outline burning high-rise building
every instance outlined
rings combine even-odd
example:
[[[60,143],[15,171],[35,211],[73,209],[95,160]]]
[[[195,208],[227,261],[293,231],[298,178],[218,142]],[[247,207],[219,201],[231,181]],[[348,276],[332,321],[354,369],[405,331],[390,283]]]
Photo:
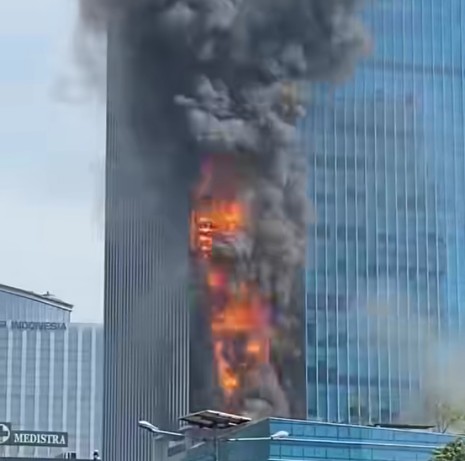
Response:
[[[217,154],[204,157],[198,183],[192,195],[191,208],[191,240],[192,266],[196,279],[196,284],[200,289],[191,313],[196,326],[192,328],[190,374],[200,374],[200,381],[192,383],[190,391],[191,408],[213,407],[255,418],[272,415],[306,418],[306,391],[304,326],[305,322],[305,303],[302,296],[295,297],[284,306],[272,292],[265,292],[257,280],[250,276],[251,250],[248,236],[254,223],[249,186],[248,169],[241,171],[241,155],[227,156]],[[206,340],[202,347],[193,335],[199,328]],[[293,292],[297,292],[298,285],[294,279]],[[284,315],[280,310],[286,306],[288,310]],[[211,363],[206,369],[204,363]]]
[[[115,461],[141,459],[150,454],[150,440],[138,440],[136,422],[142,418],[164,427],[174,426],[179,414],[205,406],[261,417],[266,415],[306,417],[305,304],[299,275],[305,262],[308,215],[305,162],[297,149],[295,121],[304,112],[297,99],[296,81],[308,79],[338,79],[350,72],[357,57],[366,50],[367,39],[355,15],[356,0],[193,0],[105,0],[83,3],[84,19],[95,28],[108,25],[108,124],[105,329],[106,333],[104,456]]]

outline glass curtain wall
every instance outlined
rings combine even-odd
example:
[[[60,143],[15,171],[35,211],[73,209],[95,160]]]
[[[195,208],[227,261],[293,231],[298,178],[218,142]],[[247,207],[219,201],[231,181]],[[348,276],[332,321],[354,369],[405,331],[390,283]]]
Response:
[[[465,183],[464,111],[465,3],[461,0],[378,0],[369,3],[364,15],[374,32],[373,54],[358,70],[356,77],[343,87],[317,86],[307,89],[310,108],[303,127],[305,147],[309,154],[310,176],[309,195],[315,207],[316,219],[310,230],[307,272],[308,409],[310,418],[357,423],[378,422],[413,422],[425,417],[432,391],[447,393],[443,383],[432,382],[432,376],[439,375],[438,369],[462,349],[459,339],[464,320],[462,309],[465,297],[465,205],[463,200]]]

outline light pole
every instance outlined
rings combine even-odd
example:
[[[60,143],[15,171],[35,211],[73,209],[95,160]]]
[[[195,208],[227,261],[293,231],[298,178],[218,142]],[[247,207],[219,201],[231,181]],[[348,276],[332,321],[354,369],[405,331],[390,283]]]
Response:
[[[140,420],[138,424],[140,428],[144,429],[157,436],[161,437],[165,437],[178,440],[181,439],[185,438],[184,434],[178,432],[174,432],[163,430],[152,424],[147,421],[143,420]]]
[[[214,438],[215,450],[215,456],[214,461],[219,461],[219,443],[242,442],[267,441],[287,439],[289,437],[289,433],[287,431],[281,430],[269,436],[265,437],[250,437],[228,438]]]
[[[287,431],[281,430],[267,437],[253,437],[235,438],[223,439],[224,441],[229,442],[255,441],[259,441],[268,440],[268,441],[285,439],[289,437],[289,433]]]
[[[184,435],[180,433],[163,430],[154,425],[149,422],[141,419],[138,423],[139,427],[151,433],[154,437],[152,444],[152,456],[154,461],[159,458],[157,448],[159,448],[162,453],[162,460],[165,460],[167,457],[167,453],[168,447],[166,443],[162,443],[165,439],[172,440],[176,440],[185,439]],[[160,445],[156,443],[160,441]]]

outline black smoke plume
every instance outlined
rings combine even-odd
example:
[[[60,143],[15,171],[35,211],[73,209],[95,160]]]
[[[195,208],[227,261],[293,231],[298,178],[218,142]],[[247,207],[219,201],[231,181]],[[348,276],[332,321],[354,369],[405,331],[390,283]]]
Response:
[[[306,80],[338,80],[350,75],[358,59],[366,53],[369,41],[357,15],[358,0],[83,0],[81,4],[82,19],[92,30],[105,32],[109,22],[119,17],[139,14],[145,17],[139,36],[140,46],[153,48],[153,60],[158,62],[163,77],[146,97],[162,94],[184,109],[179,115],[187,118],[190,135],[197,145],[198,152],[232,153],[255,156],[256,169],[254,210],[255,224],[250,246],[252,263],[250,267],[265,292],[270,294],[282,306],[288,305],[293,269],[304,262],[306,229],[308,218],[305,163],[296,151],[296,136],[295,119],[304,112],[299,105],[295,82]],[[160,63],[160,56],[168,57]],[[162,79],[166,84],[160,89]]]
[[[282,313],[282,328],[291,325],[289,307],[294,275],[305,260],[307,227],[309,218],[306,163],[297,147],[296,120],[305,113],[299,102],[297,86],[300,82],[325,80],[338,81],[350,75],[358,59],[368,52],[369,39],[358,17],[359,0],[81,0],[82,19],[90,31],[104,34],[109,24],[133,17],[137,19],[138,31],[129,38],[132,49],[139,48],[155,72],[140,76],[147,100],[155,101],[154,124],[164,124],[167,128],[160,136],[160,144],[154,147],[154,154],[170,152],[177,160],[204,153],[228,154],[250,159],[251,197],[253,224],[237,258],[246,261],[241,267],[245,277],[258,282],[262,292],[270,297]],[[180,148],[176,138],[183,128],[193,149]]]

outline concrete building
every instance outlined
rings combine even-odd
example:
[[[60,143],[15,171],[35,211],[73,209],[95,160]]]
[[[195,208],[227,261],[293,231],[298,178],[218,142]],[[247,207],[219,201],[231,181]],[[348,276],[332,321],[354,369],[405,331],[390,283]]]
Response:
[[[11,425],[16,430],[39,431],[62,431],[68,433],[68,451],[76,452],[78,457],[89,458],[94,449],[100,449],[101,440],[103,375],[103,330],[101,325],[70,324],[72,306],[49,295],[40,295],[1,285],[0,290],[0,368],[3,372],[0,381],[0,421]],[[12,446],[0,446],[0,456],[54,456],[63,452],[63,448],[47,448]]]
[[[193,148],[182,138],[185,133],[177,117],[173,116],[173,102],[169,92],[157,93],[157,88],[165,88],[167,82],[159,83],[159,69],[166,64],[167,55],[157,56],[149,46],[140,46],[140,37],[153,34],[153,25],[144,14],[135,12],[124,17],[124,23],[114,22],[110,27],[108,43],[108,126],[106,186],[105,327],[105,347],[103,456],[114,461],[149,460],[152,452],[150,437],[139,430],[136,422],[142,418],[164,428],[177,428],[178,417],[192,410],[191,406],[213,399],[208,382],[213,380],[210,344],[195,325],[191,310],[197,313],[196,290],[200,286],[191,270],[189,246],[189,227],[192,175],[196,170],[185,156],[179,161],[176,154]],[[293,397],[300,402],[305,402],[306,387],[305,368],[303,363],[293,374],[301,378],[298,389],[294,388]],[[306,404],[294,405],[304,415]],[[201,397],[195,398],[193,390],[200,390]],[[303,296],[299,305],[305,315]],[[200,350],[199,358],[189,352]],[[291,364],[299,354],[291,354]]]
[[[166,428],[177,428],[177,417],[188,412],[189,399],[189,303],[193,296],[189,286],[188,244],[189,190],[186,183],[173,181],[174,161],[170,151],[173,142],[182,142],[177,124],[173,122],[163,95],[157,97],[145,87],[157,88],[157,65],[162,65],[148,50],[136,45],[141,31],[153,27],[140,15],[135,14],[122,23],[114,23],[110,26],[108,42],[106,212],[105,263],[105,344],[103,457],[114,461],[149,460],[152,454],[151,439],[138,428],[137,420],[144,419]]]

